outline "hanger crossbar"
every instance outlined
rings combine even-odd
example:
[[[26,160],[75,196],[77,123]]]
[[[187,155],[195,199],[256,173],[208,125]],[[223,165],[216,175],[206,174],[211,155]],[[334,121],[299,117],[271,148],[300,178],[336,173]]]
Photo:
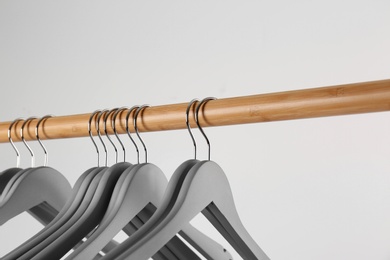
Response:
[[[390,79],[384,80],[358,83],[274,93],[219,99],[207,102],[200,113],[199,118],[201,125],[205,127],[220,126],[299,119],[364,113],[390,111]],[[188,103],[174,104],[148,107],[142,111],[137,122],[140,131],[158,131],[182,129],[186,129],[185,118],[185,113]],[[40,124],[40,139],[56,139],[82,137],[88,136],[88,121],[91,113],[53,117]],[[32,120],[25,130],[25,140],[35,140],[35,126],[39,120]],[[8,142],[8,129],[11,122],[0,122],[0,143]],[[125,112],[117,118],[117,133],[125,133]],[[14,141],[20,141],[19,133],[22,122],[20,122],[13,128],[12,137]],[[192,113],[190,117],[191,127],[197,127]],[[108,131],[112,133],[111,125],[107,123]],[[93,135],[97,130],[93,129]]]

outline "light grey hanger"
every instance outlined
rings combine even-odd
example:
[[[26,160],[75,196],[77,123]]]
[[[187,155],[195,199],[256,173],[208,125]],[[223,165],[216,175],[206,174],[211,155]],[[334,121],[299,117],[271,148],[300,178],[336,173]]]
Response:
[[[117,211],[113,212],[115,204],[118,204],[118,197],[121,187],[126,179],[131,179],[135,171],[140,165],[129,167],[120,177],[118,181],[118,185],[115,187],[107,212],[102,221],[92,235],[88,238],[86,242],[66,258],[69,259],[74,259],[75,257],[81,259],[90,259],[99,252],[104,245],[122,229],[119,227],[114,231],[115,235],[108,237],[107,234],[107,230],[106,226],[111,223],[112,227],[112,223],[111,221]],[[133,106],[128,112],[126,118],[126,130],[128,135],[136,148],[138,162],[139,160],[139,151],[136,144],[132,138],[129,131],[128,122],[129,117],[133,110],[139,108],[139,106]],[[178,259],[168,250],[160,250],[160,253],[153,257],[153,259]],[[137,190],[141,189],[145,193],[153,193],[153,190],[149,189],[143,182],[138,181]],[[142,207],[139,211],[148,203],[141,203],[143,197],[141,193],[133,197]],[[114,131],[116,137],[115,119],[120,110],[119,110],[114,114],[112,122]],[[160,183],[158,176],[153,176],[153,181],[155,185]],[[129,223],[133,219],[132,217],[124,221],[122,227]],[[133,233],[136,229],[135,227],[133,230],[125,229],[125,232],[129,232]],[[84,256],[75,256],[82,251],[84,252]],[[87,245],[89,254],[85,255]],[[156,171],[150,171],[151,174],[156,174]],[[147,194],[144,200],[151,196]],[[132,212],[126,212],[125,217]],[[100,241],[100,246],[96,247],[96,246]],[[101,234],[103,230],[106,234]],[[183,244],[179,246],[185,247],[185,245]],[[128,210],[132,210],[132,208],[127,208]],[[189,253],[188,249],[185,253]],[[151,178],[150,176],[146,178]],[[135,202],[134,206],[136,206]]]
[[[152,258],[155,260],[173,259],[194,259],[195,255],[178,237],[174,237],[165,247],[161,248],[159,252],[155,254]],[[155,208],[149,204],[142,212],[148,212],[142,215],[142,220],[138,215],[122,229],[129,236],[131,235],[150,218],[150,215],[154,213]],[[120,177],[117,187],[115,187],[107,212],[108,213],[112,211],[112,206],[116,206],[114,205],[117,204],[117,198],[122,188],[121,185],[128,176],[126,175],[134,173],[130,168],[137,166],[137,165],[133,165],[126,170]],[[137,159],[139,165],[140,160],[140,156],[138,147],[136,143],[132,137],[130,133],[128,121],[131,114],[135,109],[143,109],[138,106],[134,106],[128,110],[125,122],[125,126],[127,134],[136,149]],[[116,113],[113,117],[113,121],[112,121],[114,132],[117,137],[119,142],[121,143],[117,135],[115,126]],[[140,141],[144,146],[145,154],[145,158],[147,158],[147,152],[146,147],[141,138]],[[102,221],[103,223],[106,219],[110,214],[106,214]],[[95,230],[94,235],[99,232],[99,230]],[[145,190],[148,190],[146,186],[145,185]],[[175,251],[179,258],[174,253]],[[134,127],[137,129],[136,124]],[[138,184],[143,185],[141,182]],[[139,139],[141,137],[138,135]]]
[[[94,111],[89,119],[88,128],[89,135],[95,147],[97,153],[98,161],[98,167],[93,167],[85,171],[81,176],[76,182],[72,191],[70,198],[62,209],[52,222],[51,222],[35,235],[33,237],[5,256],[4,255],[3,260],[12,259],[29,259],[29,256],[35,254],[34,248],[37,248],[39,244],[50,236],[54,232],[58,229],[71,218],[79,206],[90,184],[93,179],[101,170],[107,167],[99,167],[100,163],[99,156],[100,155],[98,147],[95,142],[92,136],[92,132],[91,125],[92,121],[100,111]],[[103,251],[104,252],[114,247],[115,247],[116,243],[111,242]]]
[[[23,130],[23,126],[31,119],[24,120],[19,118],[19,119],[14,120],[10,125],[8,129],[8,138],[11,145],[16,153],[17,158],[16,167],[17,168],[11,168],[6,170],[1,173],[0,178],[0,206],[6,202],[4,200],[12,186],[18,178],[18,177],[23,173],[21,172],[32,168],[30,168],[24,169],[20,168],[20,155],[19,151],[15,145],[13,141],[11,133],[12,131],[12,127],[17,123],[21,121],[24,121],[22,128]],[[22,134],[24,132],[21,130]]]
[[[199,252],[208,259],[232,259],[230,253],[220,245],[193,227],[189,224],[180,231],[180,235],[191,245]],[[175,252],[175,254],[179,256],[179,259],[199,259],[199,257],[192,252],[194,251],[186,252],[180,252],[176,249],[178,249],[180,244],[180,240],[175,241],[176,237],[175,235],[166,245],[170,250]],[[187,127],[193,142],[195,154],[195,160],[196,158],[196,143],[193,137],[191,129],[189,125],[189,112],[192,106],[197,100],[192,100],[189,104],[186,111],[185,115]],[[138,131],[137,122],[137,115],[142,111],[142,107],[139,108],[134,117],[134,126],[137,135],[144,147],[146,153],[146,147],[141,138]],[[165,176],[164,177],[164,181],[161,190],[166,189],[167,183]],[[194,160],[190,160],[186,162],[185,161],[184,165],[192,165]],[[165,194],[159,194],[161,198]],[[160,174],[157,170],[155,174]],[[134,173],[138,175],[138,172]],[[136,183],[132,184],[135,186]],[[149,215],[148,220],[151,215]],[[161,175],[162,173],[160,169]],[[143,213],[142,211],[140,215]]]
[[[75,246],[80,241],[91,232],[93,231],[103,217],[108,205],[110,197],[118,179],[125,169],[132,165],[126,162],[122,162],[115,164],[104,171],[101,172],[97,175],[101,178],[98,180],[94,179],[92,183],[93,188],[90,196],[85,196],[80,206],[70,220],[58,230],[51,235],[50,239],[55,237],[49,244],[43,243],[39,244],[41,249],[32,259],[59,259]],[[106,122],[108,117],[115,109],[106,113],[104,118],[105,132],[108,139],[112,142],[108,135],[106,127]],[[90,191],[91,187],[87,190]],[[99,115],[98,120],[101,115]]]
[[[91,124],[92,119],[96,117],[95,124],[99,138],[104,148],[105,154],[105,167],[95,167],[86,171],[78,180],[75,186],[79,189],[74,190],[74,198],[69,201],[67,210],[63,212],[61,218],[40,237],[38,242],[18,259],[32,259],[33,257],[51,244],[80,217],[88,206],[90,201],[92,198],[102,176],[104,172],[108,169],[106,165],[107,163],[107,150],[104,142],[101,136],[99,124],[101,116],[109,110],[104,110],[102,111],[96,111],[91,115],[88,126],[90,137],[94,144],[99,158],[99,150],[92,137]],[[98,165],[100,162],[98,158]]]
[[[42,166],[44,167],[30,168],[17,172],[9,181],[3,190],[1,203],[0,206],[0,223],[2,224],[22,212],[27,211],[41,222],[41,223],[46,224],[52,220],[65,203],[70,193],[71,188],[69,182],[57,171],[50,167]],[[21,136],[22,140],[32,155],[32,166],[34,166],[34,155],[31,149],[25,141],[23,131],[26,124],[34,118],[30,118],[24,122],[21,128]],[[51,185],[45,192],[40,190],[46,185],[52,184],[55,180],[59,183]],[[43,181],[44,176],[48,177]],[[40,123],[44,118],[38,121]],[[54,189],[58,189],[57,193]],[[12,129],[12,123],[10,127]]]
[[[183,179],[177,182],[170,182],[168,187],[177,193],[163,201],[169,204],[168,209],[155,225],[150,228],[146,235],[139,237],[130,244],[125,242],[118,246],[121,250],[114,250],[105,255],[102,259],[128,259],[139,260],[146,259],[162,246],[170,236],[174,235],[194,217],[201,212],[206,216],[206,217],[244,259],[269,259],[251,237],[243,226],[239,218],[235,208],[231,191],[226,176],[220,167],[216,163],[209,161],[204,161],[196,164],[186,173],[178,171],[173,175],[173,180]],[[209,99],[205,99],[197,106],[196,115],[203,103]],[[180,184],[177,188],[172,186]],[[200,125],[197,126],[201,129]]]
[[[18,173],[18,172],[22,170],[22,168],[20,168],[20,154],[18,150],[13,142],[11,134],[11,132],[13,125],[20,121],[24,121],[21,119],[15,119],[10,125],[8,131],[8,138],[11,145],[16,153],[17,162],[16,163],[16,167],[10,168],[5,170],[0,173],[0,204],[2,200],[2,199],[9,190],[11,185],[7,186],[7,184],[11,182],[12,183],[15,181],[11,179]]]
[[[232,259],[232,258],[228,251],[211,239],[192,227],[187,223],[180,232],[180,235],[184,238],[207,259]],[[146,224],[140,228],[134,235],[130,237],[120,245],[104,256],[103,259],[114,259],[129,245],[128,241],[133,242],[146,233],[156,224],[163,215],[165,211],[169,206],[166,202],[169,202],[166,200],[162,203]],[[186,173],[194,165],[199,161],[196,160],[188,160],[181,165],[176,171]],[[188,120],[189,111],[196,100],[192,100],[189,105],[186,112],[186,123],[195,148],[195,158],[196,156],[196,144],[191,131]],[[168,185],[164,197],[170,197],[174,195],[175,189],[170,189]],[[166,178],[164,184],[166,187]],[[170,239],[168,238],[165,242],[166,242]],[[178,179],[173,181],[179,181]]]
[[[23,123],[20,130],[20,135],[22,142],[23,142],[30,153],[31,157],[31,167],[24,169],[20,169],[22,170],[15,172],[17,171],[10,171],[15,173],[12,176],[10,175],[7,176],[9,179],[2,189],[2,192],[0,198],[0,207],[6,203],[11,194],[9,192],[13,185],[19,177],[32,171],[33,168],[35,163],[34,156],[34,154],[32,150],[25,140],[24,135],[24,127],[34,119],[38,119],[35,117],[31,117],[27,119],[23,121]],[[21,121],[21,119],[16,119],[10,126],[8,130],[8,134],[9,140],[17,155],[17,167],[19,167],[20,163],[20,155],[18,150],[12,140],[11,134],[12,126],[19,121]],[[46,118],[47,117],[45,117],[38,121],[40,122]],[[47,153],[44,147],[43,148],[45,153]],[[45,163],[44,166],[46,166]]]
[[[171,256],[172,255],[165,254],[165,255],[158,258],[159,259],[173,259]],[[62,248],[64,247],[64,241],[59,241],[59,240],[55,242],[57,243],[58,241],[58,246]],[[55,251],[55,254],[60,254],[57,249],[53,248],[53,254]],[[43,257],[43,254],[40,254],[36,256],[36,258]],[[52,258],[57,257],[56,255],[51,254],[50,257]],[[90,241],[91,238],[92,240],[92,237],[89,237],[86,242]],[[115,190],[114,193],[111,198],[114,198],[115,196]],[[94,236],[96,232],[96,229],[93,234],[90,236]],[[67,230],[65,234],[70,234],[69,230],[68,232]],[[123,174],[119,177],[123,177],[124,174]],[[91,221],[87,221],[88,225],[90,222]],[[86,259],[89,259],[93,257],[93,256],[90,257]],[[128,170],[129,168],[130,170],[131,166],[127,168]],[[83,244],[82,246],[79,247],[83,247]],[[132,110],[128,111],[131,112],[131,111]],[[116,116],[116,115],[117,114],[113,115]],[[111,206],[107,207],[110,208],[110,207]],[[185,244],[181,245],[184,246],[184,245]],[[65,252],[65,251],[66,250],[62,251]],[[73,236],[72,239],[74,238]],[[106,242],[108,241],[107,239]],[[188,254],[188,249],[187,252]],[[77,230],[79,230],[78,228]],[[46,248],[45,250],[47,250]],[[175,259],[177,258],[173,258]]]
[[[89,259],[97,253],[106,242],[110,238],[115,236],[128,223],[136,216],[139,218],[139,227],[149,219],[151,215],[155,210],[154,206],[158,206],[159,202],[163,195],[167,182],[166,177],[159,168],[152,164],[140,164],[128,170],[128,175],[122,175],[118,182],[122,184],[120,188],[120,194],[110,200],[114,205],[109,215],[105,217],[103,221],[91,237],[92,241],[88,241],[69,255],[67,259]],[[231,256],[218,244],[189,225],[186,229],[189,235],[191,243],[196,243],[195,247],[204,247],[205,251],[218,251],[218,253],[210,253],[213,257],[207,259],[231,259]],[[165,247],[160,249],[159,253],[166,256],[167,252],[174,252],[177,259],[199,259],[199,257],[189,250],[184,244],[180,246],[180,240],[174,236]],[[155,254],[152,259],[156,259],[159,255]],[[166,259],[173,259],[174,256],[170,256]],[[135,115],[135,129],[137,130]],[[211,246],[212,250],[206,248]],[[144,147],[145,152],[147,147]]]
[[[61,226],[60,229],[54,231],[54,235],[52,234],[47,238],[18,259],[55,259],[58,257],[52,255],[53,253],[51,250],[58,244],[60,249],[64,252],[67,251],[63,248],[70,247],[69,242],[74,243],[73,241],[78,241],[79,239],[73,237],[69,240],[64,240],[59,243],[58,234],[62,240],[61,234],[69,230],[68,228],[73,226],[68,226],[69,223],[82,217],[85,212],[79,210],[72,216],[71,220],[66,223],[65,226]],[[99,180],[104,179],[103,172],[99,172],[93,180],[82,202],[82,205],[78,207],[83,209],[90,206],[91,203],[84,203],[90,201],[96,194],[97,189],[99,184]],[[57,255],[62,253],[57,251],[57,249],[54,249],[54,254]],[[108,249],[114,247],[109,245],[103,249]],[[98,134],[100,138],[100,129],[98,125]],[[115,166],[106,171],[115,170]],[[99,122],[100,117],[98,117],[97,122]],[[106,176],[110,176],[107,172]],[[86,223],[90,225],[90,221]],[[83,229],[87,226],[82,226]],[[106,181],[102,182],[106,184]],[[77,231],[81,231],[79,228]],[[94,216],[93,214],[89,216]],[[55,240],[53,241],[53,237]],[[107,162],[107,156],[106,159]]]

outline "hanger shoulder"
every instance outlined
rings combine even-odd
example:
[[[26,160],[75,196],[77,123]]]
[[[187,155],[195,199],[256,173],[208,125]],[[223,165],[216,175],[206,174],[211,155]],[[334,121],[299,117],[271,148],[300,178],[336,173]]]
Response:
[[[39,245],[41,243],[57,230],[73,216],[88,188],[91,181],[97,173],[101,172],[101,168],[91,168],[84,172],[81,176],[76,182],[73,189],[70,197],[65,205],[56,217],[45,227],[39,232],[31,238],[16,249],[11,252],[4,257],[4,260],[13,259],[23,259],[23,257],[26,259],[38,251]]]
[[[110,234],[105,233],[105,227],[109,225],[114,225],[113,219],[116,214],[115,204],[121,202],[123,196],[119,196],[120,191],[122,186],[127,182],[127,178],[131,177],[130,173],[132,168],[137,167],[133,165],[126,169],[123,174],[119,177],[118,182],[114,190],[106,213],[101,222],[94,232],[90,235],[84,243],[74,250],[71,254],[67,256],[66,260],[77,259],[90,259],[106,245],[109,240],[107,236]],[[107,251],[109,251],[115,248],[111,248]],[[115,234],[111,237],[113,237],[117,234]]]
[[[111,195],[119,178],[126,168],[132,165],[128,163],[118,163],[107,169],[102,175],[94,192],[92,197],[84,200],[88,202],[87,206],[80,216],[70,225],[66,225],[66,229],[49,245],[39,252],[33,259],[55,259],[60,258],[70,250],[96,227],[104,216],[110,200]]]
[[[66,202],[71,192],[71,186],[64,176],[54,169],[47,167],[40,167],[38,168],[31,169],[26,173],[19,177],[12,186],[7,195],[8,198],[6,203],[1,206],[0,224],[3,224],[13,217],[38,205],[45,202],[59,212]]]
[[[164,190],[161,191],[161,186],[164,186],[164,178],[158,177],[163,175],[157,174],[154,168],[147,164],[143,165],[137,165],[127,169],[118,181],[118,185],[116,188],[117,196],[111,198],[110,205],[110,210],[99,225],[99,226],[86,242],[86,243],[73,252],[69,257],[69,259],[88,259],[95,255],[111,239],[121,230],[150,202],[156,203],[156,199],[160,200],[162,198],[150,199],[155,194],[161,194]],[[154,190],[150,185],[155,183]]]
[[[104,256],[103,259],[112,259],[119,256],[146,234],[159,222],[174,203],[173,203],[176,199],[178,191],[177,187],[180,186],[189,170],[199,161],[195,160],[188,160],[178,167],[174,174],[173,174],[163,197],[163,201],[151,218],[134,234],[116,248]],[[228,251],[224,252],[223,247],[194,228],[191,225],[187,224],[183,229],[182,235],[195,248],[204,256],[208,259],[231,259]],[[173,244],[170,248],[174,248]],[[171,239],[169,242],[173,242]],[[169,246],[168,242],[167,246]]]
[[[69,213],[69,218],[64,220],[58,225],[56,229],[52,228],[50,232],[45,235],[43,240],[37,244],[22,256],[19,260],[28,260],[33,259],[42,252],[48,247],[59,237],[70,228],[77,219],[80,218],[88,206],[89,202],[91,202],[87,200],[92,198],[100,180],[106,168],[98,170],[98,172],[93,178],[89,184],[79,204],[74,209],[76,210],[70,215]]]
[[[72,259],[90,259],[100,251],[103,245],[112,238],[122,229],[130,236],[138,229],[134,228],[130,232],[127,224],[137,216],[141,223],[136,227],[140,227],[148,221],[154,210],[147,216],[143,209],[149,204],[153,205],[158,207],[165,191],[167,185],[167,181],[165,176],[159,168],[152,164],[145,164],[135,166],[127,170],[126,175],[118,181],[121,185],[121,191],[118,196],[112,198],[110,204],[117,204],[112,209],[110,213],[111,217],[105,217],[104,220],[85,243],[68,256],[67,260]],[[159,259],[159,254],[173,260],[174,255],[180,259],[201,259],[178,238],[174,236],[161,251],[153,255],[153,259]],[[186,233],[189,233],[189,240],[193,244],[197,245],[204,241],[203,246],[206,252],[210,250],[207,247],[212,247],[214,251],[222,247],[214,241],[210,239],[188,224]],[[213,253],[209,253],[215,258],[208,259],[232,259],[230,258],[221,258],[222,250],[216,258]],[[230,254],[223,253],[225,256]]]
[[[186,215],[186,211],[190,211],[191,205],[197,205],[198,209],[205,208],[201,211],[206,217],[235,249],[244,259],[269,259],[249,234],[243,225],[236,210],[229,182],[224,172],[219,165],[211,161],[205,161],[198,164],[187,176],[182,188],[184,192],[177,206],[173,211],[180,215],[182,212]]]
[[[18,171],[15,172],[12,176],[8,176],[9,178],[9,180],[4,185],[4,187],[0,196],[0,209],[5,203],[6,205],[7,201],[10,197],[10,193],[9,193],[12,188],[14,184],[19,178],[19,177],[24,175],[31,171],[34,168],[25,168],[27,169],[22,169]]]
[[[67,259],[89,259],[98,253],[103,246],[121,230],[124,229],[126,233],[130,235],[135,232],[137,228],[130,229],[126,227],[132,219],[149,204],[159,205],[160,201],[165,190],[167,181],[161,170],[157,167],[151,164],[144,164],[135,166],[128,170],[125,177],[121,182],[120,192],[116,198],[110,201],[115,205],[109,215],[111,216],[105,218],[86,243],[72,253]],[[182,259],[200,259],[198,258],[189,258],[189,255],[197,256],[187,248],[187,257],[183,258],[177,258],[173,255],[171,250],[163,250],[158,254],[154,255],[152,259]],[[185,247],[185,245],[176,243],[177,246]],[[144,225],[140,221],[138,227]],[[152,213],[144,220],[147,221]]]
[[[176,170],[172,176],[169,182],[165,192],[161,203],[157,209],[146,223],[140,227],[137,231],[124,241],[116,248],[107,253],[102,259],[103,260],[115,259],[118,257],[134,244],[154,227],[164,215],[167,209],[174,203],[170,202],[174,199],[177,192],[176,187],[183,179],[181,176],[189,171],[193,165],[194,165],[199,161],[193,160],[188,160],[181,164]]]
[[[11,168],[6,170],[2,172],[1,171],[0,178],[0,194],[3,194],[4,189],[6,186],[11,180],[14,175],[18,172],[22,170],[21,168]],[[0,203],[2,199],[0,197]]]
[[[182,185],[180,192],[175,203],[168,215],[146,236],[141,239],[132,247],[127,249],[118,259],[145,259],[157,249],[162,246],[167,239],[181,229],[196,215],[206,209],[212,213],[212,215],[206,215],[207,218],[214,218],[211,224],[220,223],[216,227],[220,232],[238,252],[242,255],[244,259],[269,259],[257,245],[249,235],[241,223],[235,208],[229,184],[225,175],[221,168],[215,162],[206,161],[199,163],[192,168],[186,176],[185,180]],[[212,204],[216,206],[210,209],[208,208]]]

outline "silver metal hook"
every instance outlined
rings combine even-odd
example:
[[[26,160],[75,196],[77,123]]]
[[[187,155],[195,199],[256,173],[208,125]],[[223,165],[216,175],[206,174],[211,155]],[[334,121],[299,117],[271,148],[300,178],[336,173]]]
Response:
[[[196,159],[197,155],[197,147],[195,139],[192,133],[192,131],[189,122],[189,112],[192,106],[197,102],[199,102],[199,100],[198,99],[195,99],[191,100],[187,107],[186,112],[186,122],[187,128],[191,137],[194,147],[194,159]]]
[[[91,115],[89,119],[88,126],[88,132],[91,139],[96,149],[98,160],[98,167],[100,167],[100,153],[97,145],[93,138],[92,133],[91,127],[92,121],[92,120],[97,114],[101,112],[101,110],[97,110],[95,111],[91,114]]]
[[[19,151],[15,145],[12,139],[11,134],[11,130],[15,123],[16,124],[17,122],[24,121],[23,119],[19,118],[17,119],[15,119],[10,125],[8,131],[8,137],[9,141],[16,153],[17,157],[17,162],[16,167],[19,168],[20,166],[20,155]]]
[[[31,156],[31,167],[34,167],[35,165],[35,158],[34,154],[32,150],[25,140],[24,135],[24,129],[25,125],[35,119],[37,119],[37,117],[28,117],[24,122],[21,127],[21,137],[22,141],[25,145],[29,151]]]
[[[140,155],[138,146],[132,137],[130,131],[128,122],[129,120],[130,114],[131,114],[133,110],[140,108],[138,107],[140,106],[136,105],[132,107],[131,107],[128,112],[126,116],[126,118],[125,125],[127,134],[130,139],[134,145],[136,150],[137,156],[137,162],[139,165],[140,161]]]
[[[144,108],[149,107],[151,106],[149,105],[141,105],[136,111],[134,117],[134,128],[138,137],[142,144],[144,148],[145,154],[145,163],[147,163],[147,149],[145,144],[140,136],[137,125],[137,121],[138,115]]]
[[[118,115],[119,114],[123,112],[123,111],[128,109],[128,107],[121,107],[116,111],[112,117],[112,126],[114,133],[122,148],[123,152],[123,160],[125,163],[126,159],[126,151],[124,146],[121,140],[118,135],[116,128],[116,119]]]
[[[199,116],[199,109],[207,102],[211,100],[215,100],[217,98],[212,97],[208,97],[206,98],[205,98],[197,105],[196,110],[195,117],[196,123],[199,129],[206,140],[208,147],[208,160],[210,160],[211,148],[209,140],[206,135],[201,126],[200,127],[199,119],[198,114]]]
[[[108,164],[108,157],[107,148],[102,138],[100,131],[100,120],[101,116],[109,111],[108,109],[104,109],[98,114],[97,119],[95,123],[96,128],[99,139],[101,142],[103,146],[105,154],[105,166],[109,165]]]
[[[44,152],[45,156],[44,165],[42,166],[47,166],[48,164],[48,153],[45,146],[44,146],[39,137],[39,125],[45,120],[51,117],[53,117],[53,115],[47,115],[43,117],[42,117],[37,123],[35,130],[36,137]]]
[[[108,111],[104,117],[103,122],[104,120],[104,131],[106,136],[114,148],[115,154],[115,163],[118,163],[118,151],[114,143],[109,136],[108,132],[107,131],[107,120],[110,114],[117,111],[119,109],[117,108],[113,108],[115,109],[111,109],[109,112]]]

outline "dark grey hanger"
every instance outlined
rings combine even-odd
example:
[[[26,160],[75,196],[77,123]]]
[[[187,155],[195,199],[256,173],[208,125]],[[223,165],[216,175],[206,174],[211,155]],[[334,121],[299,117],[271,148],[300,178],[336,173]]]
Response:
[[[99,167],[100,162],[99,159],[99,151],[97,146],[92,136],[91,123],[97,114],[102,111],[95,111],[91,116],[89,121],[88,128],[91,139],[96,149],[98,158],[98,167],[93,167],[84,172],[81,176],[76,182],[73,188],[70,198],[62,209],[52,222],[51,222],[46,226],[39,232],[30,239],[8,254],[2,258],[5,260],[8,259],[30,259],[29,257],[35,254],[39,244],[49,237],[51,234],[57,230],[69,220],[77,209],[86,193],[91,182],[98,173],[102,170],[108,167]],[[104,252],[116,246],[112,242],[102,251]]]
[[[195,164],[187,171],[176,170],[168,185],[167,191],[163,199],[161,210],[158,209],[149,222],[145,224],[142,228],[143,233],[136,234],[108,253],[101,259],[125,259],[142,260],[147,259],[165,243],[168,238],[181,230],[183,226],[187,225],[189,221],[199,213],[202,212],[206,217],[235,249],[244,259],[269,259],[265,254],[250,236],[243,226],[239,218],[235,208],[229,184],[225,175],[221,168],[216,163],[209,161],[203,161]],[[204,99],[197,107],[195,117],[203,103],[209,99]]]

